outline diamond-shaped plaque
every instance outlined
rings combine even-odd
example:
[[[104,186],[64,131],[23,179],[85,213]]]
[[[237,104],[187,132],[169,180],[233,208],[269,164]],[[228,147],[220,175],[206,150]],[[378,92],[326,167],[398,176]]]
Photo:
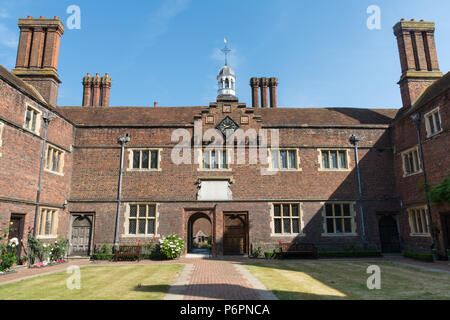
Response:
[[[216,128],[226,136],[228,135],[226,134],[232,134],[240,127],[228,116],[220,122]]]

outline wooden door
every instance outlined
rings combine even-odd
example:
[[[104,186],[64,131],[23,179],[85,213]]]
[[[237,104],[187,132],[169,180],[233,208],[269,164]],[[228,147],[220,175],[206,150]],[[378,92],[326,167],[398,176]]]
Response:
[[[247,253],[247,222],[246,215],[242,214],[224,214],[224,226],[223,247],[224,255],[242,255]]]
[[[84,256],[88,256],[90,252],[90,241],[92,228],[92,224],[89,217],[83,217],[79,217],[74,220],[72,228],[71,245],[71,254],[74,255]]]
[[[13,238],[17,238],[19,242],[19,243],[16,249],[17,249],[17,260],[20,261],[22,250],[22,243],[24,228],[24,223],[25,217],[24,215],[20,215],[12,214],[11,216],[11,220],[9,236],[9,240]]]
[[[449,251],[450,249],[450,213],[448,213],[442,216],[443,223],[442,223],[444,232],[444,236],[447,238],[443,240],[445,241],[446,239],[446,247]]]
[[[379,227],[381,247],[383,253],[397,253],[401,251],[401,248],[397,223],[395,219],[390,215],[385,215],[380,218],[379,223]]]

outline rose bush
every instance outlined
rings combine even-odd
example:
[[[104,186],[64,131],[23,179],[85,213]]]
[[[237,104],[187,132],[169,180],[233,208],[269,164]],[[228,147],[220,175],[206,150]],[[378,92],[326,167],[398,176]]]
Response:
[[[163,255],[168,259],[174,259],[179,257],[185,246],[183,239],[182,239],[176,234],[172,234],[160,240],[160,250]]]

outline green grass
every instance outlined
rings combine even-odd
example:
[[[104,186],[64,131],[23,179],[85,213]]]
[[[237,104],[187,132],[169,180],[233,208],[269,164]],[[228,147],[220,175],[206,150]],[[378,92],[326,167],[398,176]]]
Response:
[[[176,279],[183,266],[176,264],[166,265],[142,265],[95,267],[81,267],[81,290],[71,290],[67,288],[66,281],[71,275],[64,271],[49,275],[45,275],[15,283],[0,286],[0,300],[159,300],[163,298],[170,286]]]
[[[419,300],[450,299],[450,275],[442,273],[422,271],[417,269],[397,265],[390,263],[342,262],[270,262],[249,264],[245,266],[270,290],[281,300],[301,300],[306,299],[310,300],[323,299],[352,300],[363,300],[376,299],[388,300],[395,299],[406,300],[410,299]],[[381,290],[369,290],[366,284],[369,276],[366,272],[368,266],[373,264],[379,266],[381,270]]]

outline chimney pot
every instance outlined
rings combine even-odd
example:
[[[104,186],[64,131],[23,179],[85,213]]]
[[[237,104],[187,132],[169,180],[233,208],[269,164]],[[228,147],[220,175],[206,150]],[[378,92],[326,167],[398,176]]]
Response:
[[[46,18],[44,16],[40,16],[41,20],[42,19]]]
[[[155,101],[154,104],[154,108],[157,108],[158,106],[158,102]]]
[[[29,16],[26,18],[31,19],[32,19],[32,16]]]

